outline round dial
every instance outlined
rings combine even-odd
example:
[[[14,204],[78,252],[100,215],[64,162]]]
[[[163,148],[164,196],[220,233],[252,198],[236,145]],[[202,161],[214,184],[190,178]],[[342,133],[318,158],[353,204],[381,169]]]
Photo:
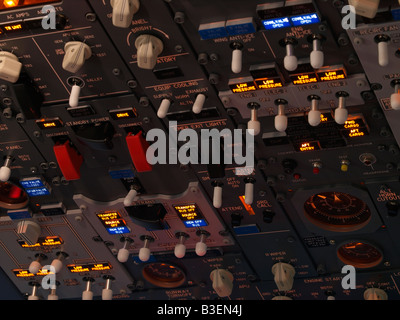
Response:
[[[143,277],[149,282],[159,287],[166,288],[173,288],[181,286],[185,282],[186,278],[185,273],[179,268],[173,265],[168,263],[163,263],[157,262],[155,263],[151,263],[145,266],[142,271]]]
[[[355,231],[365,226],[371,220],[371,213],[366,203],[358,198],[349,194],[341,192],[323,192],[311,196],[304,204],[304,211],[307,218],[314,224],[326,230],[341,232]]]
[[[25,207],[28,203],[28,197],[25,191],[13,184],[9,182],[0,182],[0,207],[7,209],[19,209]]]
[[[370,268],[375,266],[382,262],[383,256],[380,250],[374,246],[370,244],[364,242],[358,241],[360,242],[355,241],[353,242],[349,242],[339,247],[337,254],[338,258],[344,263],[347,264],[352,265],[357,268]]]

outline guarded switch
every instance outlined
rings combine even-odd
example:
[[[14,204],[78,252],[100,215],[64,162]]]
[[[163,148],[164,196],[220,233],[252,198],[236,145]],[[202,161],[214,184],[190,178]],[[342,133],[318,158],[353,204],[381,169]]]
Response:
[[[140,5],[139,0],[111,0],[110,3],[113,9],[112,14],[112,22],[115,27],[124,28],[128,28],[132,22],[133,16],[139,9]]]
[[[83,162],[83,157],[78,152],[78,151],[71,146],[70,141],[67,141],[63,143],[58,142],[53,148],[59,167],[62,172],[65,179],[69,181],[70,180],[76,180],[80,179],[80,168]]]
[[[65,54],[62,65],[62,68],[67,71],[73,73],[78,72],[82,68],[88,58],[89,59],[92,55],[92,51],[90,47],[86,43],[78,41],[71,41],[66,43],[64,48]]]
[[[152,70],[156,65],[158,56],[160,55],[164,48],[163,43],[160,39],[152,35],[145,34],[138,37],[135,42],[135,46],[137,50],[137,62],[139,68],[144,69]]]
[[[149,148],[149,144],[145,139],[141,131],[136,134],[130,133],[126,136],[126,141],[131,158],[133,163],[135,167],[138,172],[147,172],[152,170],[152,166],[148,162],[146,156],[147,149]]]

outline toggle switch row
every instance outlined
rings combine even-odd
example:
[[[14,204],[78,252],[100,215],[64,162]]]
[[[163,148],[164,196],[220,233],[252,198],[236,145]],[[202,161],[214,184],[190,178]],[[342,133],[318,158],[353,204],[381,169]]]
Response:
[[[216,180],[214,180],[211,184],[213,187],[213,206],[218,209],[222,207],[223,199],[223,182]],[[251,205],[253,203],[254,199],[254,184],[256,183],[256,179],[250,176],[245,178],[244,177],[245,191],[244,200],[247,205]]]
[[[165,118],[166,117],[173,102],[171,99],[166,98],[162,99],[157,112],[157,116],[161,119]],[[194,102],[192,108],[192,112],[196,114],[198,114],[202,111],[206,101],[207,97],[205,94],[199,93],[201,94],[197,94]]]

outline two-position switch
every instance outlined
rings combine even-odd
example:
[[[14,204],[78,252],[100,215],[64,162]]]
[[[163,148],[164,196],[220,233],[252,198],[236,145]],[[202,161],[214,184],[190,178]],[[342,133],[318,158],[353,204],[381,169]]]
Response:
[[[65,53],[64,58],[62,64],[62,68],[67,71],[72,73],[76,73],[82,68],[85,63],[92,55],[92,51],[89,45],[83,42],[79,41],[70,41],[65,44],[64,49]]]
[[[272,266],[272,272],[274,276],[274,281],[277,286],[279,291],[287,291],[291,290],[293,285],[295,272],[295,268],[291,265],[287,263],[279,262]]]
[[[319,96],[315,95],[310,95],[308,98],[309,101],[311,101],[311,109],[308,114],[308,123],[312,126],[317,126],[320,124],[321,120],[321,113],[318,108],[319,102],[321,99]]]
[[[313,34],[312,36],[311,34],[310,41],[312,42],[312,46],[313,48],[310,54],[310,62],[311,66],[315,69],[321,68],[324,64],[324,54],[321,48],[322,42],[324,39],[322,35],[317,34]]]
[[[145,172],[152,171],[152,166],[148,163],[146,155],[147,150],[149,147],[149,143],[145,138],[142,131],[137,132],[139,133],[134,133],[130,132],[126,137],[126,141],[130,156],[133,163],[137,172]]]
[[[202,111],[207,98],[208,97],[204,94],[201,93],[197,95],[194,103],[192,107],[192,112],[196,114],[198,114]]]
[[[51,265],[54,269],[55,273],[59,273],[61,270],[63,266],[63,260],[65,260],[69,255],[66,253],[62,251],[58,252],[56,254],[57,258],[52,261]]]
[[[379,66],[384,67],[388,65],[389,63],[389,54],[388,49],[389,43],[391,39],[388,35],[384,34],[380,34],[374,37],[374,39],[378,46],[378,62]]]
[[[156,66],[158,56],[160,55],[164,48],[163,42],[158,38],[152,35],[148,34],[143,34],[138,37],[135,42],[135,46],[137,50],[137,63],[139,68],[144,69],[151,70]]]
[[[296,39],[294,38],[285,38],[282,42],[285,47],[286,51],[286,56],[284,57],[284,61],[283,61],[285,69],[288,71],[294,71],[297,69],[298,65],[298,60],[296,56],[294,54],[294,48],[297,43],[298,43]]]
[[[133,185],[132,185],[128,193],[125,197],[123,202],[124,206],[131,206],[132,204],[135,200],[138,194],[138,188]]]
[[[212,182],[213,190],[213,206],[216,208],[221,208],[222,204],[222,199],[223,183],[220,181],[214,181]]]
[[[223,269],[216,269],[211,272],[210,277],[210,278],[212,282],[212,286],[215,291],[218,295],[221,298],[230,296],[232,292],[233,288],[233,282],[234,278],[232,274],[232,273],[227,270]]]
[[[69,140],[63,142],[58,142],[53,146],[53,150],[58,163],[60,169],[64,177],[67,181],[80,179],[80,168],[83,162],[83,158],[81,154],[72,146]]]
[[[254,197],[254,185],[256,181],[253,177],[247,177],[244,179],[245,187],[245,199],[244,199],[246,204],[250,205],[253,203]]]
[[[178,232],[175,235],[177,239],[178,237],[179,242],[175,245],[174,253],[177,258],[182,258],[185,256],[186,252],[186,247],[184,243],[187,238],[189,238],[189,235],[183,232]]]
[[[346,92],[344,91],[340,91],[336,93],[336,97],[338,98],[338,108],[335,109],[334,118],[336,123],[340,124],[344,124],[347,121],[348,117],[348,111],[346,107],[346,100],[349,96],[350,95]]]
[[[85,289],[82,293],[82,300],[93,300],[93,292],[91,289],[92,284],[95,280],[93,278],[89,277],[84,277],[83,280],[86,283],[85,288]]]
[[[111,282],[115,280],[115,278],[114,277],[110,275],[105,275],[107,276],[103,276],[103,279],[107,281],[106,282],[104,289],[102,291],[102,300],[112,300],[113,292],[111,288]]]
[[[31,295],[28,296],[28,300],[39,300],[39,296],[38,296],[37,292],[40,286],[40,284],[39,283],[35,281],[36,282],[30,282],[29,285],[32,286],[32,291]]]
[[[169,99],[165,98],[161,101],[159,108],[157,112],[157,116],[161,119],[165,118],[167,114],[172,103],[173,102]]]
[[[7,156],[2,167],[0,169],[0,180],[1,182],[5,182],[8,181],[11,175],[11,171],[10,167],[13,160],[13,157],[9,156]]]
[[[285,132],[287,128],[288,123],[288,119],[286,115],[285,114],[285,107],[286,107],[288,103],[286,100],[282,99],[277,99],[275,102],[275,103],[278,107],[278,114],[275,116],[274,121],[275,129],[280,132]]]
[[[206,231],[204,230],[200,230],[195,233],[200,237],[200,240],[196,243],[195,250],[196,254],[199,256],[203,256],[207,253],[207,249],[208,249],[206,242],[205,244],[206,239],[211,235]]]
[[[0,51],[0,79],[13,83],[17,82],[20,76],[20,75],[22,68],[22,64],[19,60],[17,56],[10,52],[2,51]]]
[[[145,262],[149,260],[151,255],[151,251],[149,248],[150,243],[154,241],[154,238],[153,238],[149,236],[141,236],[140,239],[144,242],[142,248],[140,248],[138,258],[143,262]]]
[[[240,73],[242,70],[242,53],[243,45],[239,42],[234,42],[230,44],[230,46],[232,50],[232,54],[231,69],[233,73]]]
[[[124,242],[124,243],[123,247],[118,251],[117,258],[119,262],[123,263],[127,262],[130,254],[128,249],[127,248],[128,245],[132,243],[133,243],[133,239],[132,239],[128,237],[124,237],[120,240]]]
[[[30,264],[28,269],[30,273],[34,274],[35,275],[40,271],[38,270],[42,269],[42,261],[47,259],[47,256],[41,253],[39,253],[35,255],[35,260],[33,260]]]
[[[390,101],[392,109],[397,110],[399,110],[400,108],[400,79],[396,79],[391,82],[391,86],[394,88],[394,92],[391,96]]]
[[[259,134],[261,129],[260,124],[260,123],[258,120],[257,110],[261,107],[260,106],[257,102],[249,102],[247,105],[247,106],[250,110],[251,114],[250,119],[248,122],[248,131],[251,135],[255,135],[254,136]]]
[[[140,4],[139,0],[110,0],[110,3],[113,9],[112,14],[112,22],[115,27],[123,28],[127,28],[131,25],[134,14],[139,10]]]

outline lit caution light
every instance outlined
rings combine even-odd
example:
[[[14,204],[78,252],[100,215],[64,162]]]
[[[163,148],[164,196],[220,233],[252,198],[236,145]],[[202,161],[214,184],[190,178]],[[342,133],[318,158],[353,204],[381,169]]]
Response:
[[[3,3],[5,7],[9,8],[14,7],[19,5],[19,0],[4,0]]]

